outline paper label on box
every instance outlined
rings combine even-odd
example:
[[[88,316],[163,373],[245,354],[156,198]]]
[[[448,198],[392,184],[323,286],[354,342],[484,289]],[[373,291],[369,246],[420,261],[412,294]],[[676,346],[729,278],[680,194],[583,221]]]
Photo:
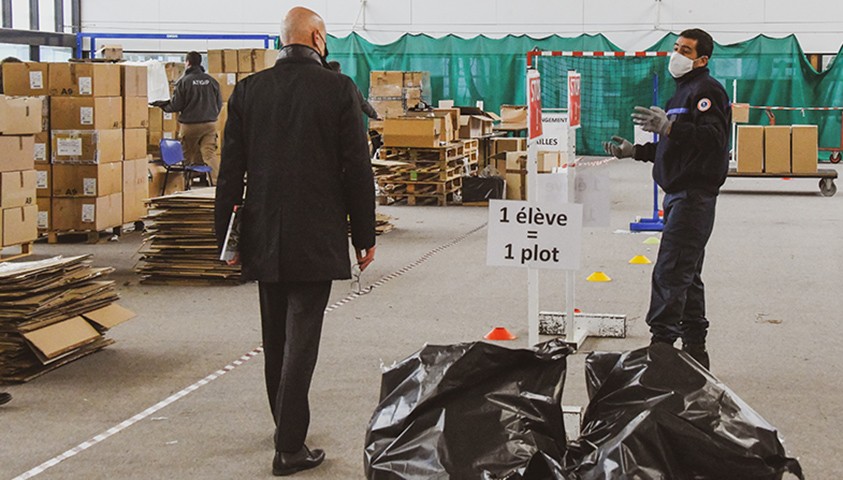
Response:
[[[78,156],[82,155],[82,138],[57,138],[57,156]]]
[[[45,189],[49,188],[48,181],[48,172],[44,171],[37,171],[37,175],[36,186],[37,189]]]
[[[174,139],[173,133],[171,132],[163,132],[163,138],[166,139]]]
[[[39,90],[44,88],[43,77],[43,72],[39,71],[33,71],[29,73],[29,77],[30,89]]]
[[[95,220],[95,204],[83,204],[82,207],[82,217],[81,219],[83,223],[93,223]]]
[[[92,77],[81,77],[78,79],[79,89],[79,94],[84,95],[92,95]]]
[[[83,178],[83,195],[90,195],[95,196],[97,191],[97,178]]]
[[[227,84],[230,85],[235,85],[236,83],[236,74],[227,74]]]
[[[47,161],[47,156],[46,151],[47,151],[45,143],[34,143],[34,159],[37,161]]]
[[[173,113],[169,112],[164,112],[163,115],[163,119],[166,120],[172,120],[173,118]]]
[[[80,107],[80,124],[85,125],[93,125],[94,111],[93,107]]]
[[[37,229],[47,229],[49,225],[49,212],[45,211],[39,211],[37,218]]]

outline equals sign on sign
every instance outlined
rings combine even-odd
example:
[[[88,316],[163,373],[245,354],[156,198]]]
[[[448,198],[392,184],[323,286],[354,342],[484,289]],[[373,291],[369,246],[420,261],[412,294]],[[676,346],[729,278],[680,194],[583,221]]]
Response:
[[[538,231],[527,231],[527,238],[530,239],[537,239],[538,237]]]

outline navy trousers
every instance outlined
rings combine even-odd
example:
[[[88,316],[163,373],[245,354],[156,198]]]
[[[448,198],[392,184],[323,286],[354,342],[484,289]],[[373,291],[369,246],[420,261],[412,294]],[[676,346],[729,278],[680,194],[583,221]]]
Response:
[[[651,300],[646,320],[651,332],[653,341],[673,343],[680,337],[684,343],[705,343],[709,323],[706,317],[705,306],[704,285],[701,277],[705,247],[713,229],[717,195],[698,190],[687,190],[678,193],[666,194],[663,203],[665,225],[656,263],[652,275]]]
[[[313,373],[317,360],[324,314],[331,290],[331,281],[323,282],[259,282],[263,345],[265,360],[265,379],[269,402],[276,426],[275,439],[276,451],[287,452],[298,452],[304,444],[310,421],[310,412],[308,396]]]

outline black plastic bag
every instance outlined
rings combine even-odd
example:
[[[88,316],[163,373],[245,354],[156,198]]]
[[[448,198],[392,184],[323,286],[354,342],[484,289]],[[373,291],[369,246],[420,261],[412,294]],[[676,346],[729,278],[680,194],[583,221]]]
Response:
[[[732,391],[685,354],[664,343],[625,353],[591,353],[586,360],[587,380],[590,401],[583,419],[583,429],[580,439],[569,446],[567,464],[576,477],[583,480],[612,479],[695,479],[780,479],[786,471],[803,478],[799,461],[788,457],[775,429]]]
[[[482,342],[443,346],[428,346],[383,373],[380,401],[367,430],[365,453],[366,477],[371,480],[400,479],[486,479],[545,478],[527,473],[528,467],[537,472],[560,471],[566,447],[561,401],[567,362],[571,349],[558,339],[530,349],[513,350]]]
[[[492,199],[500,199],[504,197],[505,193],[505,183],[503,177],[494,176],[489,177],[463,177],[462,194],[463,203],[486,201]]]

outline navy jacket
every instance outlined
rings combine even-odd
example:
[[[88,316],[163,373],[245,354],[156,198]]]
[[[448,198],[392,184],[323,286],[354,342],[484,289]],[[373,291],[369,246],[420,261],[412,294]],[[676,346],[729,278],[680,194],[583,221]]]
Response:
[[[662,138],[658,142],[635,146],[633,157],[638,160],[654,162],[653,178],[666,193],[674,193],[689,189],[698,189],[717,194],[725,181],[728,172],[729,160],[731,111],[729,99],[723,86],[710,76],[709,69],[704,67],[696,69],[677,79],[677,91],[664,108],[673,123],[667,138]]]
[[[248,184],[242,217],[239,243],[243,274],[246,279],[270,282],[294,281],[307,282],[350,278],[349,220],[354,247],[367,249],[375,245],[375,203],[374,182],[366,135],[355,86],[351,79],[325,68],[318,53],[311,48],[299,44],[283,47],[275,67],[252,75],[237,84],[230,99],[216,194],[216,232],[218,244],[222,244],[233,206],[243,198],[246,175]]]
[[[194,66],[187,69],[184,76],[177,81],[171,101],[161,108],[167,112],[179,112],[179,123],[190,124],[207,123],[216,121],[221,110],[222,99],[218,82],[211,76],[207,74],[201,66]]]

